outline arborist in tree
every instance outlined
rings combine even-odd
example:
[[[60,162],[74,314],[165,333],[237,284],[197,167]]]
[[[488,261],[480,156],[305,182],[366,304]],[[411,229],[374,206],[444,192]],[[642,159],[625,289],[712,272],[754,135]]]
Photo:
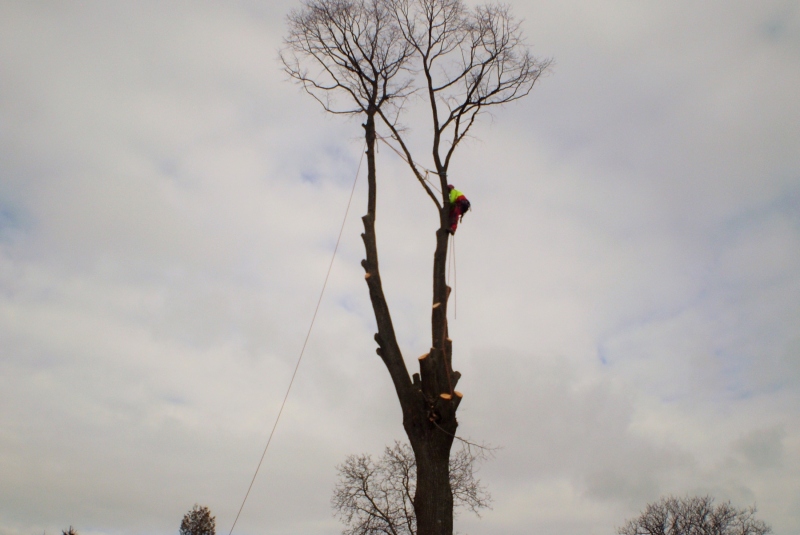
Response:
[[[459,222],[467,211],[470,210],[471,204],[461,191],[457,190],[453,185],[448,185],[449,192],[450,212],[450,227],[449,231],[451,235],[455,234],[456,229]]]

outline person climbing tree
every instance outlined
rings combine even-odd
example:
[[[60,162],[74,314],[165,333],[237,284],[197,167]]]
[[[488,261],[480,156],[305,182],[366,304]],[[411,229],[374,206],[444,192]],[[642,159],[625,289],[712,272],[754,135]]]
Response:
[[[288,15],[288,32],[281,55],[286,73],[330,113],[360,116],[364,130],[367,166],[367,213],[363,216],[365,254],[362,266],[376,322],[376,351],[391,377],[416,465],[416,485],[413,502],[418,535],[452,535],[454,498],[450,478],[450,452],[458,426],[456,414],[463,395],[455,389],[461,374],[452,367],[452,342],[448,329],[447,315],[449,291],[446,276],[447,252],[452,225],[447,175],[454,153],[483,111],[526,97],[551,61],[534,58],[509,7],[502,4],[470,5],[464,0],[305,0]],[[418,373],[410,373],[398,341],[382,281],[376,237],[377,185],[376,143],[379,123],[389,131],[389,137],[432,202],[436,215],[431,304],[430,349],[417,359]],[[431,155],[433,161],[427,164],[438,177],[438,184],[429,186],[420,160],[414,157],[404,137],[415,131],[400,120],[416,114],[403,114],[410,102],[426,99],[432,145],[422,153]]]
[[[450,209],[450,226],[449,231],[451,235],[454,235],[460,220],[463,219],[464,214],[470,209],[471,205],[469,201],[462,192],[458,190],[452,185],[448,185]]]

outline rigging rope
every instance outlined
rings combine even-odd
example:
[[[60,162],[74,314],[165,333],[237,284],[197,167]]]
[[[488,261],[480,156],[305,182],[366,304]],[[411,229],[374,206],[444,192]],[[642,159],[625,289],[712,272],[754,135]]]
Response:
[[[424,179],[437,193],[442,194],[441,190],[428,178],[429,172],[438,176],[438,173],[423,166],[409,162],[405,155],[400,152],[383,137],[376,133],[376,137],[385,144],[399,156],[406,163],[413,168],[417,166],[425,171]],[[452,259],[454,279],[454,285],[453,289],[454,293],[454,319],[457,319],[457,276],[455,242],[455,238],[452,234]],[[451,257],[448,254],[448,266],[447,270],[448,284],[449,286],[450,264]]]
[[[451,236],[452,240],[452,247],[454,282],[453,292],[454,294],[454,319],[457,319],[457,268],[456,249],[455,236],[454,234]]]
[[[303,344],[288,387],[266,445],[257,466],[244,498],[229,532],[229,535],[232,535],[233,531],[251,491],[256,478],[271,442],[285,406],[312,331],[330,275],[342,236],[344,228],[352,201],[361,167],[363,162],[364,153],[363,150],[350,194],[342,223],[331,259],[309,328]]]
[[[447,276],[446,283],[449,287],[451,272],[453,275],[453,284],[454,306],[454,319],[457,319],[457,266],[456,253],[455,236],[453,233],[450,237],[450,241],[448,244],[449,249],[448,253]]]
[[[449,287],[450,282],[450,278],[452,270],[452,255],[450,254],[450,250],[452,246],[449,240],[448,242],[448,252],[447,256],[448,260],[447,267],[447,274],[446,283]],[[451,237],[449,238],[452,238],[452,234]]]
[[[400,152],[393,146],[383,137],[376,133],[376,137],[385,144],[399,156],[406,163],[413,168],[419,167],[421,169],[426,172],[425,173],[424,179],[437,193],[442,194],[441,190],[433,182],[429,180],[428,175],[433,174],[438,176],[438,172],[428,169],[418,164],[413,164],[409,161],[405,155]]]

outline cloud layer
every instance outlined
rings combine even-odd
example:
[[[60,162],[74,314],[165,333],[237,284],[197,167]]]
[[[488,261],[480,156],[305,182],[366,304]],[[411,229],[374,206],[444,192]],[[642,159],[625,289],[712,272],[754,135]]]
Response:
[[[460,515],[457,528],[464,533],[607,534],[659,495],[708,493],[741,506],[754,504],[779,535],[800,531],[800,100],[800,11],[792,1],[646,4],[627,2],[528,2],[514,6],[538,55],[555,57],[555,67],[527,99],[485,118],[454,163],[453,178],[474,203],[457,236],[457,315],[451,326],[462,383],[461,433],[501,448],[480,474],[495,496],[495,508],[480,519]],[[176,533],[183,514],[196,502],[211,506],[221,533],[230,529],[285,392],[321,287],[359,160],[359,122],[328,117],[281,74],[276,58],[291,2],[176,3],[2,3],[0,9],[0,359],[0,535],[57,531],[73,524],[82,534]],[[389,376],[374,353],[372,316],[358,261],[363,257],[358,217],[365,208],[365,183],[360,182],[316,326],[276,437],[236,529],[237,533],[332,534],[341,531],[328,506],[337,464],[349,453],[377,452],[403,434]],[[427,198],[399,160],[385,148],[380,154],[379,237],[384,282],[409,366],[429,343],[429,282],[435,215]]]

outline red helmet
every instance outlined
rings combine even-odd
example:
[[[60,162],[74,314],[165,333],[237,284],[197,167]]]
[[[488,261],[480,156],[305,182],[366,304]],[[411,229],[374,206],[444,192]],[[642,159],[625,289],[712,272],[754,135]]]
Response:
[[[449,190],[453,190],[454,188],[455,187],[451,184],[449,184],[448,187]]]

